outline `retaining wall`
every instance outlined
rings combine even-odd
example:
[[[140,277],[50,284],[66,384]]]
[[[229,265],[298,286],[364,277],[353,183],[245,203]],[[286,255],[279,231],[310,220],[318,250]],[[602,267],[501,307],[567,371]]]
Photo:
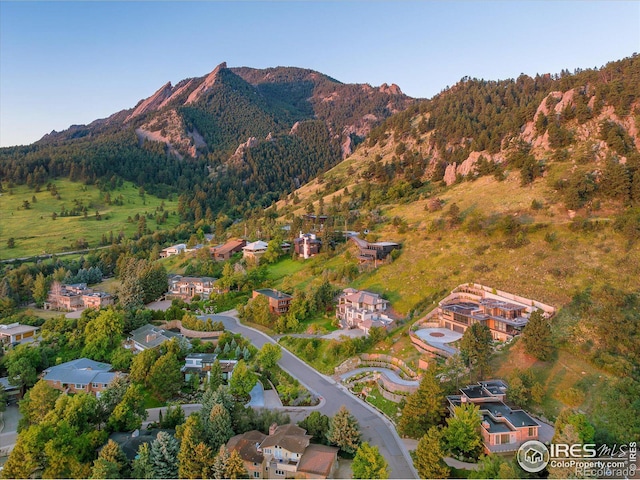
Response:
[[[217,341],[224,332],[222,331],[197,331],[185,328],[180,320],[172,320],[165,322],[162,326],[162,328],[169,329],[179,329],[181,334],[188,338],[201,338],[212,339]]]

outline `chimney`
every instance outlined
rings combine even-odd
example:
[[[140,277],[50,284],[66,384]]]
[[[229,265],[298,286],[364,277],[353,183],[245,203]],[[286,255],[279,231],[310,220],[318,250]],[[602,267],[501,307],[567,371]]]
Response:
[[[278,426],[278,425],[275,421],[269,428],[269,436],[270,436],[274,435],[276,430]]]

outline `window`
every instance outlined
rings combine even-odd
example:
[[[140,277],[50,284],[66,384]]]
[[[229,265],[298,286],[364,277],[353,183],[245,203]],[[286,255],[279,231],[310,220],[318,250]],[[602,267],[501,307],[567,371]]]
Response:
[[[499,444],[509,444],[510,442],[510,435],[508,434],[501,434],[499,438]]]
[[[275,471],[276,475],[283,476],[285,475],[285,472],[281,470],[277,470]]]
[[[99,388],[100,386],[100,384],[96,383],[92,383],[92,387],[95,388]]]
[[[253,471],[253,476],[254,478],[258,478],[260,477],[260,473],[256,471],[254,473]]]
[[[536,434],[536,428],[534,427],[529,427],[528,430],[528,436],[531,437],[535,436]]]
[[[75,384],[75,388],[78,389],[84,389],[85,387],[85,385],[81,384]]]

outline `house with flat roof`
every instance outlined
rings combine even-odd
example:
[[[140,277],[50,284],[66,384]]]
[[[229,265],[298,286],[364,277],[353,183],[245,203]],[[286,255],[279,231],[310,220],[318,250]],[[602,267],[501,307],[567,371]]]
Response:
[[[384,241],[378,242],[368,242],[360,238],[356,235],[349,235],[348,238],[357,245],[359,251],[358,258],[360,264],[372,264],[376,267],[379,263],[387,261],[392,251],[400,248],[400,244],[393,242]]]
[[[320,479],[333,478],[337,468],[337,458],[338,448],[310,443],[311,435],[307,435],[305,430],[293,424],[282,425],[272,424],[269,430],[269,436],[254,430],[231,438],[227,444],[229,452],[237,451],[249,473],[249,478],[274,479],[297,478],[306,479]]]
[[[231,239],[224,244],[213,247],[210,249],[212,256],[215,261],[225,261],[230,259],[232,255],[236,253],[241,252],[243,247],[246,245],[246,241],[242,239]]]
[[[507,385],[501,380],[482,381],[475,385],[469,385],[460,389],[460,395],[447,396],[448,406],[450,414],[454,415],[455,407],[467,403],[472,403],[478,405],[482,416],[481,427],[481,433],[486,454],[514,452],[526,441],[538,439],[540,424],[522,409],[513,409],[504,403],[506,399]]]
[[[217,354],[195,353],[191,353],[186,356],[185,360],[185,364],[181,369],[186,381],[190,379],[192,375],[197,375],[201,378],[209,378],[210,376],[211,369],[216,360],[219,362],[222,372],[222,378],[227,382],[230,380],[234,369],[237,363],[237,360],[217,360]]]
[[[509,340],[521,333],[528,321],[532,312],[539,309],[545,317],[549,318],[555,314],[555,308],[537,301],[476,284],[465,284],[457,287],[444,299],[440,302],[438,307],[434,312],[440,327],[449,329],[462,334],[474,323],[479,323],[485,325],[490,329],[494,340],[504,341]]]
[[[140,351],[156,348],[175,337],[182,337],[182,334],[176,332],[172,332],[150,324],[147,324],[134,330],[129,335],[129,343],[135,350]]]
[[[0,342],[6,345],[10,345],[18,343],[25,343],[33,341],[35,338],[36,333],[39,329],[39,327],[24,325],[16,322],[6,325],[0,325]]]
[[[268,247],[268,243],[260,240],[254,242],[248,243],[242,248],[243,254],[243,258],[252,260],[259,261],[260,257],[266,253]]]
[[[42,379],[52,387],[65,393],[78,393],[83,392],[92,394],[99,397],[101,392],[117,377],[124,374],[117,372],[112,372],[110,364],[94,361],[87,358],[82,358],[51,367],[44,370]]]
[[[272,289],[259,289],[253,291],[252,299],[262,295],[268,298],[270,311],[275,314],[280,315],[287,313],[288,311],[293,297],[291,295]]]
[[[346,288],[338,298],[338,303],[336,307],[336,316],[345,328],[358,328],[362,330],[367,334],[372,327],[389,328],[393,325],[394,321],[386,312],[389,306],[389,302],[376,293],[366,291],[362,291],[351,288]]]

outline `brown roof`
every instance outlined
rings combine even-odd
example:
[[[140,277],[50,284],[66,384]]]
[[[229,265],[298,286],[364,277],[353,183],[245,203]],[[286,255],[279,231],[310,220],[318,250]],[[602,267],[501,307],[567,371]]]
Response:
[[[236,239],[226,242],[225,244],[218,248],[213,249],[215,254],[224,254],[228,253],[233,250],[237,249],[246,245],[246,241],[241,239]]]
[[[329,476],[332,468],[337,457],[338,448],[329,446],[314,444],[310,444],[306,449],[300,461],[298,468],[298,472],[305,472],[324,476],[325,478]]]
[[[277,427],[274,434],[267,436],[261,444],[261,448],[263,448],[277,445],[282,447],[291,452],[303,454],[309,443],[312,436],[305,433],[307,431],[293,424],[288,424]]]
[[[242,459],[249,462],[262,463],[263,459],[262,453],[257,451],[257,446],[265,439],[266,435],[256,430],[252,430],[243,434],[237,435],[230,439],[227,444],[228,452],[237,451]]]

